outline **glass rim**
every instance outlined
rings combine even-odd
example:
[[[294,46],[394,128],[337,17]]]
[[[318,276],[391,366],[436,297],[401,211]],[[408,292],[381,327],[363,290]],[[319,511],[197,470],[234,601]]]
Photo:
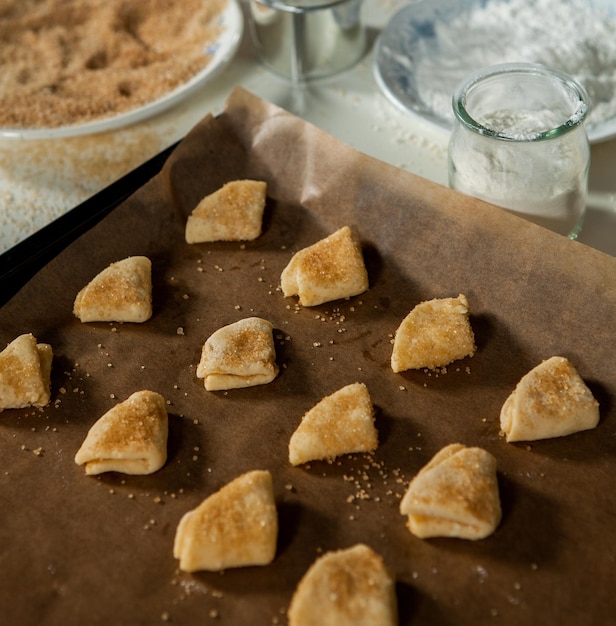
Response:
[[[532,142],[557,138],[581,126],[587,116],[590,109],[590,98],[585,88],[580,83],[564,72],[547,66],[535,63],[524,63],[519,62],[497,64],[480,69],[470,74],[458,85],[452,97],[452,105],[455,116],[466,128],[478,134],[505,141]],[[487,79],[500,75],[516,75],[546,76],[557,81],[577,97],[577,103],[571,115],[560,125],[544,131],[521,133],[510,133],[502,131],[497,131],[481,124],[472,117],[466,108],[467,94],[477,85]]]
[[[288,13],[297,14],[303,14],[326,9],[333,9],[339,5],[351,2],[353,0],[255,0],[256,4],[262,5],[269,8]]]

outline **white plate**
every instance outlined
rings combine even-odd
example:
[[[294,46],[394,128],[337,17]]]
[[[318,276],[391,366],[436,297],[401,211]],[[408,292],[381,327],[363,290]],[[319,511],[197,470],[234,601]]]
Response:
[[[390,21],[377,40],[374,63],[375,77],[380,88],[393,103],[448,134],[453,124],[450,96],[463,78],[480,67],[504,62],[521,61],[537,62],[556,67],[578,79],[585,86],[591,97],[591,110],[586,123],[590,142],[598,142],[616,136],[616,52],[613,61],[614,70],[600,75],[591,65],[579,76],[580,48],[574,42],[592,27],[592,39],[588,44],[596,42],[599,54],[604,44],[606,52],[616,30],[616,4],[610,0],[587,0],[582,3],[560,0],[558,16],[551,12],[556,3],[538,0],[533,7],[527,0],[420,0],[402,8]],[[485,13],[505,3],[523,8],[515,14],[516,23],[494,20],[483,24],[467,19],[469,14]],[[568,57],[549,45],[555,38],[556,24],[568,23],[569,15],[571,37],[568,42],[558,42],[558,47],[570,45],[573,51]],[[466,20],[468,27],[464,35],[455,42],[444,35],[456,32],[454,20]],[[501,15],[513,19],[514,11],[504,10]],[[498,40],[496,47],[489,43]]]
[[[218,18],[221,28],[221,33],[215,42],[207,46],[206,52],[213,56],[207,66],[182,85],[158,99],[145,105],[114,116],[80,124],[49,128],[24,129],[20,128],[0,128],[0,138],[39,139],[62,138],[114,130],[143,120],[158,114],[182,101],[215,76],[232,60],[240,44],[244,26],[243,14],[236,0],[228,0],[227,6]]]

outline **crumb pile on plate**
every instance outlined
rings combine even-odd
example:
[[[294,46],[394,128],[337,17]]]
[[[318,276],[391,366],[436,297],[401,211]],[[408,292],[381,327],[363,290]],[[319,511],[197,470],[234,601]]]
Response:
[[[160,0],[112,0],[102,3],[91,0],[28,0],[2,4],[0,16],[0,128],[52,128],[87,122],[116,115],[150,103],[179,87],[206,66],[211,58],[207,47],[216,41],[220,29],[218,19],[228,0],[183,0],[171,3]]]

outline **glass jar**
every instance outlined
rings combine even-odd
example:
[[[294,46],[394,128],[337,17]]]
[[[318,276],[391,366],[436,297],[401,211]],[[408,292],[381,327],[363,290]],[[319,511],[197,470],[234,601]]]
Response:
[[[367,38],[361,15],[362,0],[250,0],[250,30],[259,58],[264,65],[275,73],[296,83],[331,76],[354,65],[363,55],[366,49]]]
[[[584,122],[589,110],[589,98],[584,88],[567,75],[541,65],[529,63],[506,63],[482,69],[470,75],[455,91],[452,101],[455,119],[448,150],[449,183],[452,188],[504,208],[520,216],[574,239],[580,231],[586,206],[590,148]]]

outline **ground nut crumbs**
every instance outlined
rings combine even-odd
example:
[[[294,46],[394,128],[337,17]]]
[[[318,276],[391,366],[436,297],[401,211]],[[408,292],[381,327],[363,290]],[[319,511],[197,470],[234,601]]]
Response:
[[[208,45],[216,41],[220,29],[217,18],[228,0],[183,0],[175,2],[160,0],[110,0],[104,3],[92,0],[22,0],[3,4],[0,25],[0,88],[0,126],[21,128],[52,127],[81,123],[111,116],[142,106],[159,98],[183,84],[207,65],[211,58],[207,51]]]

